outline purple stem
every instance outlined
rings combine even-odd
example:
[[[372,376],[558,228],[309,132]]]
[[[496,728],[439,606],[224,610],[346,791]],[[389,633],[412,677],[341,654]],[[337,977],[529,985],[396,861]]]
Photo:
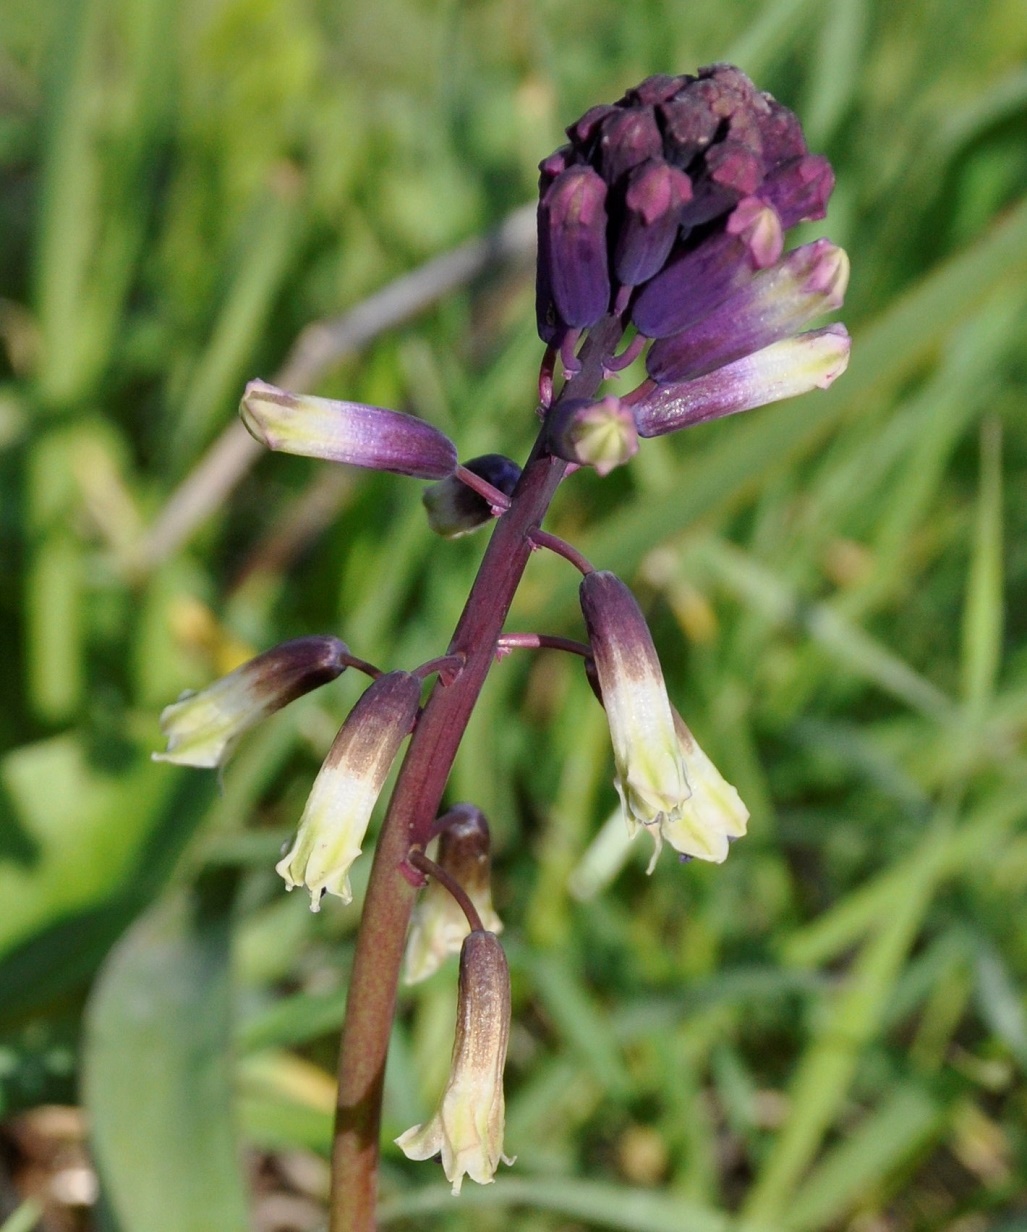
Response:
[[[532,550],[531,536],[537,531],[566,469],[566,463],[547,454],[542,429],[506,513],[497,523],[447,653],[465,655],[464,669],[450,685],[437,680],[416,727],[403,762],[377,844],[358,934],[341,1043],[329,1218],[329,1232],[374,1232],[382,1097],[386,1057],[407,930],[417,891],[400,871],[413,848],[427,845],[460,742],[494,657],[508,612]],[[593,397],[603,380],[603,364],[613,352],[624,330],[620,319],[610,316],[592,328],[580,355],[581,369],[565,385],[560,397]]]

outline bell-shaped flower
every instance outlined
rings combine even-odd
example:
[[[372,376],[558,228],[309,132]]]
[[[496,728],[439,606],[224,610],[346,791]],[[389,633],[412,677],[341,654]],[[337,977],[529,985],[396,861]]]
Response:
[[[652,338],[668,337],[690,327],[720,305],[731,293],[748,285],[755,271],[772,266],[780,257],[784,240],[783,228],[774,209],[758,197],[743,198],[727,218],[724,227],[695,247],[679,247],[674,250],[661,270],[642,286],[634,300],[631,312],[633,322],[641,333]]]
[[[847,367],[851,342],[844,325],[836,324],[781,340],[697,378],[665,386],[649,380],[630,395],[631,407],[640,437],[649,438],[803,394],[817,388],[826,389]]]
[[[422,495],[430,528],[437,534],[445,538],[457,538],[470,533],[493,520],[493,511],[485,497],[467,485],[459,476],[454,474],[426,488]],[[508,497],[512,494],[521,474],[521,467],[510,458],[499,454],[486,454],[463,463],[464,468],[483,479]]]
[[[240,737],[259,722],[297,698],[337,678],[348,664],[348,649],[339,639],[329,636],[307,636],[283,643],[257,656],[201,691],[188,691],[161,712],[160,725],[167,742],[167,751],[152,753],[152,760],[202,768],[222,767]]]
[[[348,871],[358,856],[376,802],[403,739],[413,727],[419,707],[421,683],[413,674],[397,671],[379,676],[361,696],[336,736],[310,792],[293,846],[275,867],[290,890],[302,884],[310,891],[312,911],[318,911],[323,893],[337,894],[346,904],[352,900]]]
[[[437,864],[461,886],[477,911],[484,928],[491,933],[501,933],[503,926],[492,904],[490,865],[490,834],[488,824],[481,810],[469,804],[458,804],[451,809],[436,823],[441,827],[435,859]],[[459,953],[470,928],[467,918],[454,896],[437,880],[430,878],[414,909],[405,960],[405,978],[408,985],[420,982],[433,974],[448,957]]]
[[[395,1141],[409,1159],[425,1160],[441,1152],[443,1169],[454,1194],[459,1194],[465,1174],[480,1185],[492,1182],[501,1160],[509,1165],[515,1162],[503,1154],[505,1111],[503,1080],[510,1024],[510,986],[508,966],[499,940],[489,931],[473,931],[465,938],[461,951],[457,1019],[450,1074],[437,1111],[429,1121],[408,1130]]]
[[[606,709],[613,744],[617,787],[631,838],[644,826],[656,844],[647,872],[652,872],[664,841],[683,855],[717,863],[727,858],[729,840],[744,835],[748,813],[735,790],[719,774],[669,702],[656,653],[644,617],[629,589],[611,573],[589,573],[581,583],[581,600],[593,656],[590,677]]]
[[[457,463],[456,447],[442,432],[419,418],[395,411],[362,404],[286,392],[259,379],[248,383],[239,410],[246,428],[258,441],[273,450],[427,479],[442,479],[453,473]]]
[[[656,843],[650,871],[657,858],[664,840],[680,854],[720,863],[727,857],[730,841],[745,835],[749,813],[735,788],[725,780],[704,752],[678,714],[673,711],[674,722],[692,793],[683,803],[675,820],[666,819],[659,827],[650,830]]]
[[[660,664],[644,617],[629,588],[611,572],[595,571],[583,577],[579,593],[602,703],[606,710],[614,753],[615,783],[631,834],[640,826],[657,827],[680,818],[682,806],[691,793]]]
[[[632,413],[613,395],[598,400],[572,399],[559,402],[547,416],[547,445],[554,455],[574,463],[591,466],[602,476],[628,461],[638,451],[638,434]]]

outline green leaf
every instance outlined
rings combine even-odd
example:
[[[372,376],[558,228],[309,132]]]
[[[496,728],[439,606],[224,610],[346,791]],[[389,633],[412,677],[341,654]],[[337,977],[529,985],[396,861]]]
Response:
[[[143,916],[113,951],[96,986],[87,1011],[84,1068],[85,1100],[92,1128],[92,1144],[104,1188],[123,1232],[244,1232],[249,1227],[234,1130],[231,1094],[229,944],[228,916],[221,904],[203,905],[184,891],[176,891]]]

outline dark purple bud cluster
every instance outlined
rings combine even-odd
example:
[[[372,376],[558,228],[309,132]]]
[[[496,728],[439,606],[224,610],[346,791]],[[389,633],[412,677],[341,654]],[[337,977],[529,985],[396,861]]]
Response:
[[[541,164],[537,298],[538,331],[545,342],[559,347],[570,331],[588,328],[610,311],[624,312],[644,335],[660,338],[676,332],[728,295],[745,271],[768,267],[781,256],[783,231],[802,220],[823,218],[834,177],[826,158],[808,153],[798,118],[734,67],[718,63],[691,75],[650,77],[615,103],[592,108],[567,130],[570,141]]]
[[[850,268],[845,252],[823,239],[784,254],[784,232],[800,221],[823,218],[835,178],[825,157],[808,153],[798,118],[734,67],[718,63],[693,75],[650,77],[614,104],[594,107],[567,130],[570,141],[541,164],[537,282],[537,329],[549,348],[540,383],[543,405],[551,401],[553,356],[558,351],[567,376],[581,367],[575,353],[581,333],[609,316],[638,332],[621,354],[603,357],[607,376],[625,368],[645,347],[648,380],[618,400],[639,436],[653,436],[829,385],[846,368],[850,339],[841,325],[806,332],[813,319],[842,305]],[[550,447],[557,456],[598,466],[589,451],[607,468],[631,455],[628,445],[618,455],[578,441],[587,428],[594,438],[600,423],[609,436],[612,420],[584,408],[572,422],[551,426]]]

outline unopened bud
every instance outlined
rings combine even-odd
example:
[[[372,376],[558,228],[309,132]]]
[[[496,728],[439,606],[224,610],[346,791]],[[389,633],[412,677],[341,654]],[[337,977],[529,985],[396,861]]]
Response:
[[[248,383],[239,410],[246,428],[259,442],[274,450],[427,479],[440,479],[452,473],[458,460],[455,446],[443,433],[424,421],[408,414],[363,404],[290,393],[258,379]]]
[[[472,532],[493,520],[493,512],[487,500],[454,474],[425,489],[421,497],[427,513],[429,526],[435,533],[447,538],[457,538]],[[482,478],[505,495],[511,496],[521,475],[521,468],[512,460],[500,454],[488,454],[470,460],[463,464],[464,468]]]
[[[694,325],[675,335],[655,341],[648,354],[646,364],[649,375],[660,384],[670,384],[697,377],[800,332],[817,317],[841,306],[849,279],[849,260],[843,250],[823,239],[794,250],[770,268],[756,272],[749,284],[728,296],[722,304]]]
[[[558,404],[549,414],[547,440],[550,451],[556,456],[577,464],[592,466],[602,477],[626,462],[638,451],[638,437],[633,416],[613,395],[594,402],[586,399],[572,399]]]
[[[780,341],[695,379],[665,386],[658,386],[631,405],[640,437],[653,437],[809,392],[815,388],[827,388],[847,367],[850,348],[849,334],[841,324],[833,324],[822,329],[808,332]]]

